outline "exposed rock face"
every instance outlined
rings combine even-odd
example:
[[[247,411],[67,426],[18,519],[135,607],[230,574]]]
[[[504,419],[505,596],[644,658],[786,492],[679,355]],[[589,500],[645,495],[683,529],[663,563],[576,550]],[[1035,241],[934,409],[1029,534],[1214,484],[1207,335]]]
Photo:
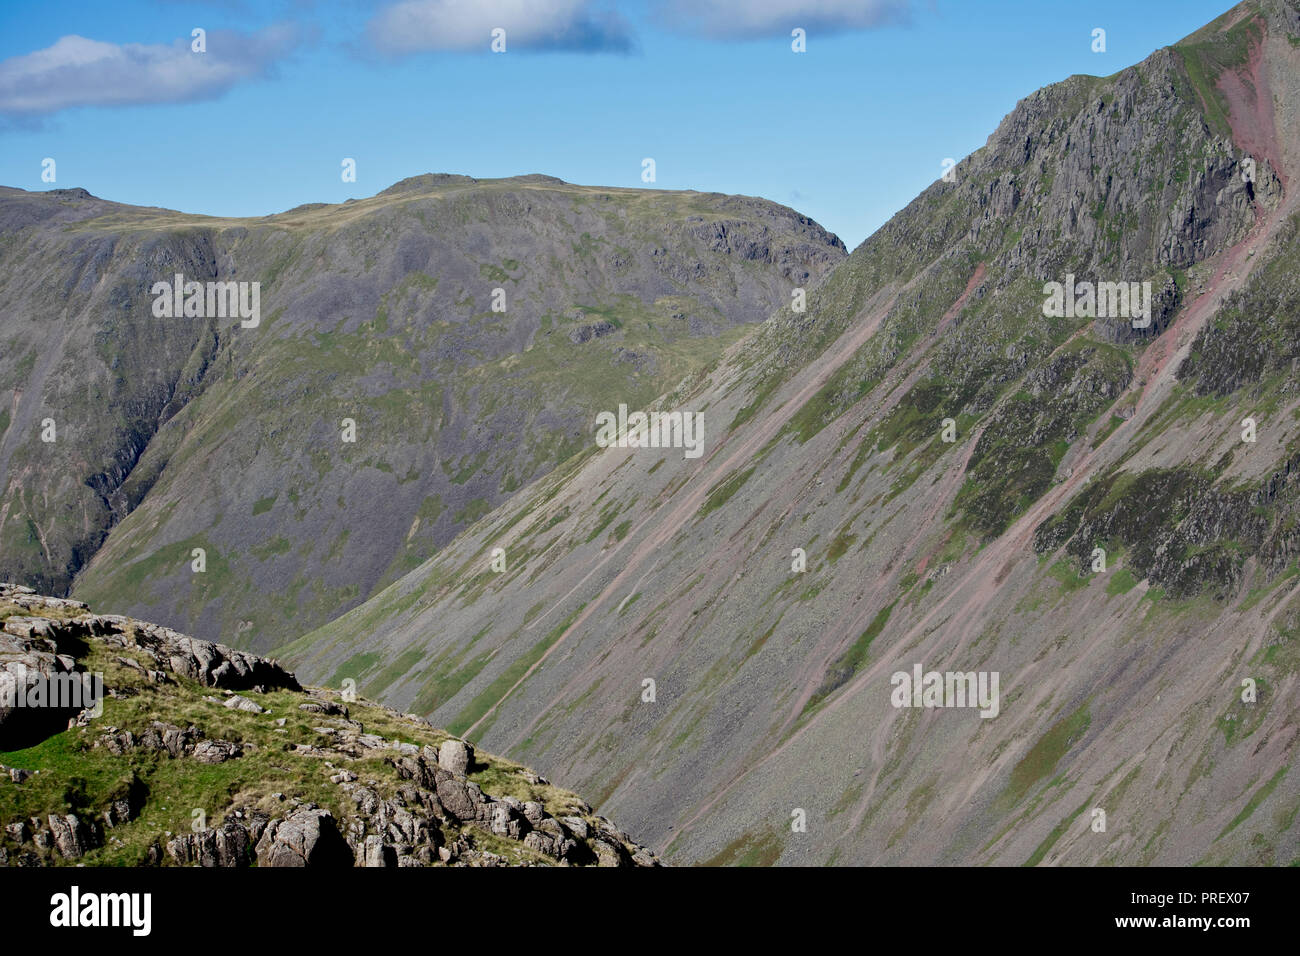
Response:
[[[1139,472],[1129,481],[1105,480],[1084,492],[1065,511],[1040,525],[1035,531],[1034,548],[1042,554],[1063,548],[1079,562],[1080,569],[1088,567],[1096,541],[1122,542],[1131,549],[1128,566],[1175,597],[1185,598],[1207,593],[1222,601],[1234,595],[1247,572],[1247,562],[1254,558],[1271,577],[1282,573],[1300,554],[1300,455],[1295,455],[1253,487],[1228,490],[1216,487],[1210,476],[1191,468],[1162,469]]]
[[[74,860],[83,856],[91,847],[92,833],[74,814],[60,815],[52,814],[47,818],[54,846],[60,856],[68,860]]]
[[[13,711],[0,711],[0,727],[26,733],[28,746],[66,728],[85,750],[110,754],[131,771],[120,783],[94,798],[95,815],[79,812],[1,821],[0,865],[32,866],[80,859],[116,844],[123,828],[139,827],[150,798],[149,774],[158,773],[157,761],[231,766],[269,748],[278,755],[273,764],[292,762],[305,777],[327,777],[337,801],[333,810],[287,792],[236,800],[226,808],[204,808],[197,830],[158,834],[139,864],[164,865],[300,867],[549,864],[659,866],[655,856],[581,802],[567,799],[559,819],[540,800],[490,796],[466,774],[500,767],[464,740],[448,738],[420,744],[372,732],[350,715],[358,711],[421,735],[436,734],[422,719],[358,703],[348,706],[317,690],[288,710],[313,727],[287,726],[289,720],[232,689],[252,694],[301,691],[296,679],[276,663],[123,617],[93,615],[82,605],[36,595],[31,590],[0,583],[0,607],[18,607],[25,613],[0,618],[0,639],[16,659],[38,661],[51,656],[71,673],[81,674],[86,653],[98,649],[121,667],[109,673],[105,690],[111,702],[153,694],[159,708],[206,709],[207,718],[184,724],[154,718],[125,728],[83,710],[40,725],[15,723]],[[233,739],[211,735],[201,725],[221,713],[223,729],[234,719],[257,732]],[[4,786],[21,787],[43,768],[0,767]],[[532,792],[549,784],[520,767],[505,774]],[[382,757],[386,774],[374,772],[355,762]],[[224,699],[193,689],[209,687],[223,691]],[[293,734],[310,733],[313,743],[295,742]]]
[[[242,748],[237,744],[229,741],[219,740],[204,740],[196,745],[193,752],[194,759],[202,763],[218,764],[242,756]]]
[[[299,689],[296,679],[275,662],[234,650],[222,644],[194,639],[171,629],[114,615],[102,615],[83,623],[98,637],[118,646],[143,649],[161,668],[194,680],[208,687],[236,690],[245,690],[260,686]]]
[[[575,344],[580,344],[613,332],[617,328],[611,323],[606,321],[592,324],[587,324],[580,326],[569,333],[570,340]]]
[[[15,750],[30,746],[60,729],[80,710],[81,706],[49,706],[60,689],[84,691],[75,662],[67,653],[61,653],[55,634],[54,622],[34,617],[8,618],[5,630],[0,633],[0,750]]]
[[[214,828],[209,828],[197,833],[179,835],[168,841],[166,848],[167,856],[178,865],[196,865],[204,867],[237,867],[250,865],[256,859],[254,847],[261,834],[267,832],[269,822],[264,816],[246,825],[237,821],[229,820]],[[278,852],[292,854],[291,850],[282,845],[277,847]]]
[[[988,150],[961,169],[970,178],[1011,164],[1028,170],[999,172],[987,188],[986,215],[972,230],[975,237],[985,226],[1010,217],[1022,206],[1022,194],[1031,197],[1033,218],[1044,225],[1060,224],[1060,240],[1072,243],[1087,256],[1068,260],[1080,277],[1105,270],[1106,260],[1125,264],[1145,279],[1156,266],[1188,267],[1238,242],[1255,222],[1256,207],[1275,208],[1282,195],[1280,179],[1266,156],[1255,163],[1252,183],[1243,176],[1242,153],[1224,131],[1214,131],[1199,122],[1172,127],[1170,118],[1186,113],[1188,97],[1180,52],[1167,48],[1151,55],[1140,67],[1123,71],[1105,86],[1093,77],[1077,76],[1035,92],[1020,102],[990,138]],[[1023,254],[1014,264],[1047,279],[1060,279],[1061,251],[1053,237],[1044,232],[1021,244]],[[1178,180],[1161,181],[1150,174],[1155,170],[1125,167],[1133,159],[1171,146],[1177,154],[1197,157],[1197,163]],[[1104,232],[1106,219],[1128,220],[1135,226],[1108,240]],[[1156,219],[1142,215],[1154,197],[1162,212]],[[1053,175],[1045,187],[1040,173],[1049,167]]]
[[[657,857],[602,817],[595,817],[595,827],[577,815],[555,819],[538,802],[491,798],[462,775],[442,768],[439,754],[427,751],[387,758],[401,779],[411,782],[390,799],[352,777],[336,781],[352,805],[344,820],[344,833],[330,811],[294,801],[283,817],[272,818],[262,812],[229,814],[219,826],[172,838],[165,850],[174,863],[224,867],[248,865],[254,858],[259,866],[287,867],[322,866],[417,866],[438,863],[466,865],[498,865],[505,861],[499,855],[476,848],[472,837],[447,833],[448,827],[471,826],[520,844],[557,863],[609,866],[658,866]],[[52,836],[57,846],[75,846],[79,857],[93,844],[87,836],[71,843],[66,824]],[[31,835],[15,831],[14,842],[25,843]],[[341,751],[325,749],[314,756],[338,755]],[[201,759],[204,744],[198,744],[192,758]],[[371,749],[384,749],[386,741]]]
[[[1152,336],[1159,336],[1166,330],[1182,301],[1182,297],[1172,276],[1167,274],[1153,284],[1151,307],[1150,326],[1136,329],[1130,319],[1099,318],[1094,321],[1094,328],[1098,338],[1108,343],[1129,345],[1140,342]]]

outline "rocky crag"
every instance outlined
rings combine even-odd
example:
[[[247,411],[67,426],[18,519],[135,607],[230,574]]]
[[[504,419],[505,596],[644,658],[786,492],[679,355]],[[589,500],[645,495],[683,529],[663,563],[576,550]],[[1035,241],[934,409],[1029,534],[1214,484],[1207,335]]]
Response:
[[[8,682],[10,706],[0,704],[0,865],[368,866],[372,867],[530,865],[657,866],[657,858],[577,797],[517,765],[487,755],[416,718],[317,689],[302,690],[294,676],[274,662],[119,615],[93,615],[79,602],[37,595],[28,588],[0,584],[0,682]],[[55,675],[101,676],[104,698],[81,709],[17,705],[32,700],[35,685]]]

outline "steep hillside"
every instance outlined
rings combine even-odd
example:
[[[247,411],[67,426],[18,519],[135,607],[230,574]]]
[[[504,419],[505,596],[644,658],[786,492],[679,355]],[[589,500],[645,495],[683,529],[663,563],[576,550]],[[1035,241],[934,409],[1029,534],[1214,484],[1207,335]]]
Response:
[[[262,649],[323,623],[411,569],[469,524],[582,447],[587,423],[598,410],[641,406],[713,361],[741,331],[843,258],[843,244],[807,219],[766,201],[709,194],[578,187],[540,176],[488,181],[423,175],[362,201],[309,206],[257,220],[222,220],[104,202],[78,190],[0,193],[0,577],[83,598],[207,637]],[[259,320],[158,314],[154,286],[179,274],[187,281],[259,282]],[[203,572],[192,570],[195,549],[203,550]]]
[[[1296,467],[1300,464],[1298,211],[1293,184],[1300,169],[1300,13],[1294,0],[1250,0],[1187,40],[1109,78],[1074,77],[1025,98],[981,148],[866,242],[812,294],[806,314],[777,314],[698,385],[665,396],[661,408],[698,411],[727,426],[696,460],[670,449],[590,449],[475,525],[418,570],[283,652],[314,680],[357,679],[369,693],[582,785],[678,863],[1287,863],[1300,858],[1295,819],[1300,803],[1294,702],[1300,665]],[[991,707],[901,706],[895,673],[978,673],[1001,688]],[[1051,312],[1051,283],[1150,283],[1149,315]],[[492,573],[492,548],[508,554],[507,571]]]
[[[538,865],[658,866],[658,860],[582,800],[518,765],[483,754],[416,718],[335,693],[303,688],[276,663],[130,618],[90,614],[86,605],[0,584],[0,785],[0,866],[87,865],[311,866]],[[82,682],[88,693],[62,712],[47,706],[59,691],[59,675]]]

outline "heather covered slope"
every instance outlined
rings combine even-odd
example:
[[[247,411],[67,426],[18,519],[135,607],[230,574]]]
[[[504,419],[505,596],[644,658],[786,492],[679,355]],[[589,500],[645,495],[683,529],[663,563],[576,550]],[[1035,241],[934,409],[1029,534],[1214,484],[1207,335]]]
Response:
[[[579,187],[540,175],[482,182],[459,176],[422,176],[402,182],[367,200],[302,207],[258,220],[222,220],[104,202],[77,190],[0,192],[0,577],[94,601],[205,637],[263,649],[325,622],[416,565],[473,521],[578,449],[597,410],[644,404],[710,362],[750,324],[844,258],[840,241],[793,211],[762,200],[709,194]],[[178,273],[188,279],[260,282],[261,322],[247,329],[230,319],[154,317],[151,286]],[[205,552],[205,572],[191,571],[195,548]],[[344,442],[345,418],[355,423],[355,442]],[[41,441],[45,421],[54,422],[54,442]]]
[[[1300,352],[1295,174],[1300,170],[1300,16],[1294,3],[1252,0],[1181,44],[1109,78],[1075,77],[1025,98],[980,149],[864,244],[813,293],[807,314],[777,314],[705,379],[662,400],[720,423],[699,461],[656,450],[589,450],[479,522],[417,571],[285,651],[315,681],[356,677],[368,692],[584,786],[679,863],[1287,863],[1299,858],[1300,769],[1295,768],[1300,568],[1295,477],[1300,441],[1293,363]],[[1152,282],[1152,320],[1045,318],[1043,285],[1072,275],[1093,282]],[[924,670],[998,672],[1000,711],[894,708],[891,674]],[[510,557],[506,573],[492,574],[488,556],[498,546]],[[790,831],[795,808],[807,811],[807,833]],[[1256,419],[1256,442],[1241,441],[1245,417]],[[795,548],[807,551],[807,571],[791,570]],[[1106,550],[1106,571],[1092,572],[1095,548]],[[1241,700],[1247,677],[1258,699]]]

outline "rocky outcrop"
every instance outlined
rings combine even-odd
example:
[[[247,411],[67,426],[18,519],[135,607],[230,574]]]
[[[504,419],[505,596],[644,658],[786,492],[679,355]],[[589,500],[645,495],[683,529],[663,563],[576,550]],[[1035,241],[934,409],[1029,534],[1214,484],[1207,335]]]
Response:
[[[34,817],[25,820],[5,821],[3,829],[6,840],[13,848],[0,844],[0,865],[28,866],[41,865],[48,860],[76,861],[102,843],[102,829],[97,823],[84,821],[74,814],[49,814],[46,818]]]
[[[575,344],[581,344],[606,335],[615,331],[616,327],[611,322],[603,321],[602,322],[586,324],[577,327],[569,333],[569,340]]]
[[[1300,281],[1297,277],[1300,260],[1300,220],[1292,219],[1284,229],[1279,243],[1288,250],[1261,269],[1241,291],[1230,296],[1213,323],[1208,323],[1198,332],[1190,353],[1178,370],[1179,377],[1201,395],[1223,396],[1281,373],[1289,378],[1285,391],[1293,397],[1300,389],[1300,294]]]
[[[95,639],[108,646],[141,653],[149,661],[147,666],[132,657],[118,657],[118,661],[136,670],[148,680],[158,682],[177,675],[216,689],[299,688],[296,678],[277,663],[240,652],[220,644],[197,640],[169,629],[115,615],[92,615],[84,603],[36,595],[31,588],[0,583],[0,606],[9,612],[0,625],[0,749],[10,750],[30,746],[67,725],[69,720],[94,706],[94,679],[75,663],[87,640]]]
[[[392,752],[384,758],[404,783],[389,797],[344,769],[330,778],[347,800],[342,818],[314,804],[276,795],[287,808],[276,817],[260,809],[232,809],[219,825],[169,839],[164,850],[174,864],[228,867],[251,865],[279,867],[353,866],[502,865],[506,858],[476,845],[473,830],[516,843],[556,864],[615,866],[658,866],[657,858],[602,816],[552,816],[539,801],[523,801],[511,796],[493,798],[465,776],[473,749],[462,740],[446,740],[437,750],[394,743],[351,727],[344,727],[333,746],[311,748],[310,757],[328,764],[378,752]],[[240,744],[201,739],[202,731],[156,722],[139,737],[108,728],[95,743],[120,756],[135,748],[155,750],[172,758],[211,762],[214,751],[222,761],[242,756]],[[102,834],[69,818],[66,822],[51,819],[49,840],[67,858],[77,858],[101,842]],[[10,833],[16,843],[44,844],[39,828]],[[119,821],[136,815],[129,807],[116,809]]]
[[[339,833],[331,814],[308,804],[297,809],[284,819],[270,821],[256,847],[256,857],[259,866],[280,867],[315,867],[348,866],[353,862],[347,845]]]
[[[247,823],[234,819],[228,819],[219,826],[205,829],[197,833],[179,835],[168,841],[165,848],[167,857],[179,865],[195,865],[203,867],[237,867],[250,865],[257,859],[256,848],[261,837],[267,830],[269,821],[264,816]]]
[[[1257,557],[1270,580],[1282,572],[1300,551],[1300,532],[1295,531],[1300,504],[1288,465],[1253,489],[1227,490],[1217,485],[1213,474],[1189,468],[1145,471],[1134,475],[1119,475],[1096,483],[1061,513],[1044,522],[1035,530],[1034,547],[1040,553],[1049,553],[1063,546],[1083,570],[1089,566],[1093,549],[1105,542],[1121,543],[1130,549],[1126,562],[1132,570],[1175,597],[1190,597],[1206,592],[1221,600],[1235,595],[1243,578],[1246,559]]]
[[[35,595],[30,589],[0,583],[0,607],[11,612],[0,620],[0,646],[11,659],[81,675],[92,647],[111,656],[120,669],[106,676],[104,692],[111,701],[152,694],[159,716],[123,727],[85,710],[21,728],[30,735],[71,731],[86,751],[106,753],[132,770],[122,782],[95,798],[76,796],[94,809],[3,821],[0,865],[28,866],[78,861],[114,842],[119,828],[139,826],[151,792],[148,775],[183,762],[216,767],[272,750],[278,764],[293,763],[301,779],[328,779],[332,807],[294,793],[239,793],[211,824],[205,807],[189,833],[158,833],[140,863],[158,865],[297,867],[551,864],[556,865],[657,866],[656,856],[580,801],[563,803],[564,811],[550,812],[542,800],[490,795],[469,775],[488,769],[499,780],[503,768],[466,741],[435,732],[421,719],[365,704],[341,702],[325,691],[302,691],[295,678],[276,663],[125,617],[92,615],[83,604]],[[45,767],[1,767],[5,785],[21,788]],[[546,792],[548,781],[521,768],[508,773],[526,793]],[[411,730],[420,743],[367,729],[357,715]],[[266,706],[249,698],[277,690],[302,694],[290,708]],[[0,727],[18,728],[13,710],[0,713]],[[308,726],[289,727],[290,717]],[[305,731],[311,743],[294,738]]]
[[[160,668],[193,680],[207,687],[235,690],[270,688],[300,689],[296,678],[274,661],[237,651],[222,644],[195,639],[167,628],[115,615],[106,615],[79,622],[93,630],[96,636],[115,646],[144,650]]]
[[[51,622],[38,618],[10,618],[0,636],[0,750],[15,750],[30,746],[62,728],[82,708],[78,705],[60,706],[58,699],[66,690],[80,694],[84,689],[74,659],[60,650],[57,642],[53,640]]]
[[[219,643],[199,640],[165,627],[120,616],[90,614],[87,605],[81,602],[38,595],[30,588],[0,582],[0,605],[8,605],[22,612],[5,617],[2,630],[10,638],[28,642],[43,640],[64,655],[74,653],[82,642],[92,637],[110,646],[144,652],[161,671],[166,671],[196,681],[206,687],[234,690],[261,688],[301,689],[296,678],[274,661],[241,652]]]

